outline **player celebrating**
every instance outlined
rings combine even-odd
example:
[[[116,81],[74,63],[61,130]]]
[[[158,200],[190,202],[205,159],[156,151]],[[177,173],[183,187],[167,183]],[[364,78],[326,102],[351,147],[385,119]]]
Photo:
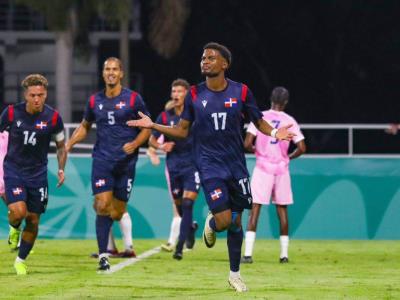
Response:
[[[137,111],[142,111],[148,114],[145,104],[141,96],[136,92],[122,87],[121,82],[123,75],[121,62],[118,58],[110,57],[103,64],[103,78],[106,86],[104,91],[99,92],[91,96],[87,104],[83,120],[80,125],[74,132],[67,145],[67,151],[71,150],[75,144],[83,140],[91,128],[93,121],[97,126],[96,144],[93,151],[92,176],[92,189],[95,196],[94,207],[96,211],[96,232],[99,250],[99,271],[107,271],[110,267],[108,260],[107,246],[110,229],[114,220],[120,220],[126,215],[126,206],[132,189],[139,146],[148,140],[150,133],[148,129],[141,130],[129,128],[126,124],[127,120],[138,118]],[[129,249],[131,256],[135,256],[132,244]],[[131,236],[131,227],[123,234]]]
[[[192,138],[190,134],[188,138],[181,140],[174,140],[166,136],[164,142],[160,144],[157,141],[161,134],[157,131],[153,131],[149,141],[150,146],[165,151],[167,154],[166,162],[167,168],[167,179],[178,213],[182,217],[178,241],[173,258],[181,260],[183,256],[183,247],[186,240],[190,237],[187,244],[188,248],[193,248],[195,239],[195,231],[197,228],[197,223],[193,223],[193,207],[200,185],[199,175],[195,167],[192,157]],[[171,83],[171,97],[175,104],[173,109],[164,111],[157,117],[156,124],[168,125],[173,126],[178,123],[184,108],[184,100],[190,86],[186,80],[182,79],[177,79]]]
[[[296,135],[292,140],[298,147],[288,155],[289,141],[281,141],[264,135],[259,132],[253,123],[248,126],[245,142],[245,148],[256,154],[256,165],[253,172],[251,183],[251,188],[253,196],[253,203],[251,213],[248,222],[245,243],[245,254],[242,259],[242,263],[253,263],[252,256],[255,239],[258,220],[262,204],[268,205],[271,197],[276,205],[277,214],[280,222],[280,244],[281,248],[280,259],[281,263],[288,263],[288,247],[289,243],[288,230],[288,221],[287,206],[292,204],[293,200],[289,170],[289,160],[296,158],[305,153],[306,149],[303,135],[295,119],[284,112],[289,99],[289,93],[284,87],[277,87],[273,89],[271,96],[271,109],[263,112],[263,119],[277,128],[291,124],[293,125],[291,129]],[[255,148],[253,146],[254,139],[256,139]]]
[[[64,140],[64,125],[58,112],[45,104],[47,94],[48,80],[40,74],[33,74],[26,77],[22,82],[24,93],[25,102],[14,105],[10,105],[3,111],[0,121],[0,131],[9,131],[9,140],[7,152],[4,161],[4,171],[5,193],[9,211],[8,217],[10,226],[8,242],[12,251],[17,249],[20,236],[22,232],[18,255],[13,265],[18,275],[27,275],[27,268],[25,261],[35,242],[38,232],[38,227],[41,214],[45,212],[48,200],[47,159],[50,142],[53,138],[56,142],[58,166],[58,187],[64,183],[64,169],[67,157]],[[22,223],[25,219],[25,226],[22,231]]]
[[[204,46],[200,64],[202,75],[206,76],[206,81],[192,87],[185,99],[184,110],[177,126],[173,127],[165,126],[153,123],[150,118],[141,113],[142,119],[129,121],[128,125],[154,129],[166,135],[178,138],[184,138],[188,136],[191,124],[193,124],[194,151],[196,163],[209,208],[211,212],[206,219],[203,235],[203,239],[207,247],[213,247],[216,241],[216,232],[227,230],[227,238],[230,266],[229,284],[238,292],[245,292],[247,288],[240,275],[239,270],[243,233],[241,223],[242,210],[251,208],[252,198],[250,191],[249,175],[247,170],[241,133],[243,122],[243,114],[250,118],[260,131],[279,139],[292,139],[292,133],[287,130],[291,125],[275,129],[262,119],[262,115],[251,92],[246,85],[228,79],[224,76],[231,63],[231,53],[226,47],[217,43],[209,43]]]

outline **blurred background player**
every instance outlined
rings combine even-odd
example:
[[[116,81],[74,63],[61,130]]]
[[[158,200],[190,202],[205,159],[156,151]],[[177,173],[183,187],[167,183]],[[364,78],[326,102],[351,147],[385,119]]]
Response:
[[[92,175],[92,189],[95,196],[94,205],[96,212],[96,232],[99,250],[99,271],[105,271],[110,268],[107,250],[110,229],[114,220],[121,221],[125,217],[130,219],[127,209],[127,202],[130,196],[135,175],[135,170],[139,147],[148,140],[151,130],[133,130],[126,125],[127,120],[138,118],[138,111],[149,114],[142,98],[137,92],[122,87],[121,83],[123,72],[121,61],[117,58],[111,57],[105,60],[103,67],[103,77],[106,89],[91,96],[87,104],[83,120],[80,125],[74,132],[67,145],[67,151],[71,150],[75,144],[85,139],[93,123],[97,123],[96,142],[93,152]],[[130,240],[126,256],[135,256],[131,239],[131,222],[123,230],[123,235]]]
[[[14,105],[10,105],[3,111],[0,121],[0,131],[8,130],[9,134],[8,150],[3,163],[6,201],[9,209],[8,216],[10,227],[8,243],[12,250],[16,250],[22,231],[22,235],[14,267],[18,275],[27,275],[27,268],[25,261],[35,242],[38,232],[38,228],[41,214],[45,212],[48,199],[47,158],[51,139],[55,140],[57,150],[58,170],[58,187],[64,183],[64,169],[67,157],[64,140],[64,126],[62,120],[57,111],[45,104],[47,96],[48,80],[40,74],[31,74],[22,81],[25,102]],[[25,219],[25,226],[22,230],[22,223]]]
[[[163,143],[159,143],[158,139],[162,134],[154,130],[149,140],[149,144],[153,147],[166,152],[166,175],[169,189],[174,200],[176,210],[181,217],[179,236],[173,257],[178,260],[182,259],[183,255],[183,246],[187,239],[187,248],[193,248],[195,240],[195,232],[198,224],[193,222],[193,206],[198,194],[200,186],[200,179],[192,157],[192,146],[193,140],[190,134],[186,139],[180,140],[172,139],[165,135]],[[173,126],[179,123],[180,117],[184,108],[184,99],[190,87],[188,82],[183,79],[177,79],[171,83],[171,97],[174,102],[173,108],[162,112],[158,117],[156,121],[157,124]]]
[[[214,247],[216,240],[216,232],[221,232],[227,230],[227,242],[230,266],[230,271],[228,279],[230,286],[238,292],[246,292],[247,288],[239,273],[243,235],[241,219],[242,210],[251,208],[252,199],[248,172],[245,159],[243,141],[241,133],[243,125],[243,112],[255,124],[260,131],[279,139],[291,139],[292,133],[287,130],[291,125],[275,129],[262,119],[262,115],[250,90],[244,84],[225,78],[225,74],[231,63],[231,54],[228,48],[218,43],[209,43],[204,46],[200,64],[202,75],[206,77],[206,81],[191,88],[185,99],[184,108],[181,118],[177,126],[167,126],[153,123],[149,117],[140,113],[141,119],[129,121],[128,125],[154,129],[166,135],[178,138],[186,138],[191,130],[194,141],[194,156],[210,212],[206,218],[203,235],[203,239],[207,247]]]
[[[4,177],[3,166],[3,162],[7,152],[8,142],[8,132],[6,131],[2,131],[4,132],[0,132],[0,196],[5,202],[5,193],[4,180],[3,175]]]
[[[277,213],[280,223],[280,245],[281,249],[280,258],[281,263],[288,263],[288,250],[289,242],[287,205],[293,204],[293,199],[289,169],[289,160],[296,158],[305,153],[306,147],[303,135],[298,124],[294,118],[284,112],[284,110],[289,100],[289,92],[284,87],[277,87],[273,89],[271,96],[271,109],[263,112],[263,119],[277,129],[288,124],[292,124],[291,130],[297,135],[291,140],[298,146],[288,155],[289,146],[290,142],[282,140],[278,140],[260,133],[252,122],[248,127],[244,145],[247,150],[256,154],[256,165],[252,174],[251,187],[253,198],[252,208],[248,222],[245,240],[245,253],[241,263],[253,263],[252,256],[255,239],[258,220],[262,204],[268,205],[271,197],[273,202],[276,206]],[[255,147],[252,145],[255,139]]]

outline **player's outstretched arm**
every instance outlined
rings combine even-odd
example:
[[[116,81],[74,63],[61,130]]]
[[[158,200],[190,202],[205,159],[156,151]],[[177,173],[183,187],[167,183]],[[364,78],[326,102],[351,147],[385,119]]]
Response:
[[[171,137],[180,138],[186,138],[189,132],[190,122],[186,120],[181,119],[177,125],[173,127],[161,125],[159,124],[153,123],[151,119],[146,115],[141,112],[138,113],[141,119],[135,120],[131,120],[127,122],[127,125],[133,127],[138,127],[152,129],[159,131],[161,133]]]
[[[65,176],[64,171],[67,158],[67,153],[66,149],[65,140],[60,140],[62,141],[56,141],[57,154],[58,166],[58,180],[57,187],[59,187],[63,184],[65,180]]]
[[[80,142],[85,139],[87,135],[91,128],[92,125],[93,124],[85,120],[82,120],[81,124],[75,129],[71,137],[68,141],[66,147],[66,151],[69,152],[71,151],[73,147],[76,143]]]
[[[292,127],[292,124],[280,127],[279,129],[276,129],[271,126],[263,119],[259,119],[255,124],[258,130],[267,135],[271,136],[280,140],[286,140],[290,141],[295,135],[293,132],[289,131],[289,128]]]

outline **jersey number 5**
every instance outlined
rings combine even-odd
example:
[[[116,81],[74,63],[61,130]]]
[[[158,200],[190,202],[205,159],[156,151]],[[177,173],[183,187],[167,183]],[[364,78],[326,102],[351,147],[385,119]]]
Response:
[[[109,125],[113,125],[115,124],[115,120],[114,111],[109,111],[107,114],[108,119],[108,123]]]
[[[225,129],[227,114],[226,112],[221,112],[217,113],[212,113],[211,115],[214,121],[214,126],[215,130],[225,130]],[[219,119],[221,119],[221,126],[219,126]]]

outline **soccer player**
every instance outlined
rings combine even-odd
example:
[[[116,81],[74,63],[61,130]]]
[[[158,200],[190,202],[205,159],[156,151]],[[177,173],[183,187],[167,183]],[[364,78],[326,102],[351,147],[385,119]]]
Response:
[[[110,267],[108,260],[107,246],[110,229],[114,220],[120,220],[127,216],[127,202],[131,192],[135,174],[135,168],[140,145],[147,141],[151,133],[149,129],[140,130],[129,128],[126,124],[127,120],[138,118],[138,110],[148,114],[145,104],[141,96],[137,92],[122,87],[121,82],[123,75],[122,64],[118,58],[112,57],[105,60],[103,67],[103,77],[106,89],[91,96],[87,104],[83,119],[79,127],[75,130],[67,144],[67,151],[71,150],[75,144],[85,139],[93,123],[97,124],[96,143],[93,151],[92,176],[91,175],[93,193],[95,197],[94,206],[96,213],[96,230],[99,252],[99,271],[107,271]],[[131,237],[131,221],[129,226],[124,230],[123,234],[131,239],[127,255],[135,257]]]
[[[200,179],[192,157],[192,138],[190,134],[187,139],[180,140],[172,139],[165,135],[163,143],[159,143],[158,139],[162,134],[154,130],[149,140],[150,146],[167,152],[166,163],[166,172],[168,184],[178,213],[181,217],[180,231],[178,241],[172,258],[179,260],[183,259],[183,246],[188,238],[187,248],[193,248],[195,240],[195,232],[197,228],[197,223],[193,223],[193,206],[198,194],[200,186]],[[173,109],[163,111],[158,117],[156,121],[157,124],[168,125],[173,126],[179,123],[180,117],[184,108],[184,99],[190,87],[188,82],[183,79],[175,79],[171,85],[171,97],[175,103]]]
[[[246,165],[243,142],[241,132],[243,125],[243,115],[247,115],[261,132],[279,139],[291,139],[292,133],[288,131],[290,125],[276,129],[270,126],[262,117],[252,93],[246,85],[226,78],[225,74],[231,63],[231,54],[227,47],[213,42],[204,46],[200,64],[202,75],[206,76],[206,81],[192,87],[185,99],[184,110],[177,126],[166,126],[154,123],[144,114],[140,113],[142,119],[129,121],[128,125],[154,129],[166,135],[181,138],[187,137],[191,129],[194,141],[194,156],[210,212],[206,219],[203,235],[203,239],[207,247],[212,248],[216,241],[216,232],[227,230],[227,243],[229,255],[230,267],[229,283],[237,292],[246,292],[247,288],[240,275],[239,270],[243,237],[241,222],[242,210],[251,208],[252,198],[250,191],[249,176]]]
[[[245,148],[251,152],[255,152],[256,156],[256,165],[253,172],[251,183],[251,188],[253,196],[253,201],[251,213],[248,222],[245,243],[245,253],[241,263],[253,263],[252,256],[255,239],[258,220],[262,204],[269,205],[270,197],[276,206],[277,213],[280,223],[280,263],[288,263],[288,249],[289,243],[287,206],[293,204],[293,199],[289,169],[289,161],[300,156],[306,151],[306,147],[303,135],[298,124],[294,118],[284,112],[284,110],[289,100],[289,94],[288,90],[282,87],[277,87],[273,89],[271,96],[271,109],[263,112],[263,119],[276,128],[280,128],[289,124],[293,125],[291,129],[296,135],[291,141],[297,146],[292,153],[288,154],[289,146],[289,141],[280,141],[260,133],[252,122],[249,126],[245,140]],[[255,147],[252,145],[255,139]]]
[[[9,105],[3,112],[0,118],[0,131],[9,131],[9,139],[7,153],[4,160],[4,177],[6,201],[8,205],[8,216],[10,227],[8,242],[11,250],[17,250],[20,237],[22,231],[22,235],[18,252],[14,265],[17,275],[27,275],[27,268],[25,261],[35,242],[38,232],[40,215],[45,212],[48,200],[47,159],[50,142],[53,138],[56,142],[58,166],[58,187],[64,183],[64,169],[67,157],[64,140],[64,126],[62,120],[57,111],[45,104],[47,94],[48,82],[46,78],[39,74],[31,74],[22,81],[25,102],[14,105]],[[22,223],[25,219],[25,226],[23,230]]]

